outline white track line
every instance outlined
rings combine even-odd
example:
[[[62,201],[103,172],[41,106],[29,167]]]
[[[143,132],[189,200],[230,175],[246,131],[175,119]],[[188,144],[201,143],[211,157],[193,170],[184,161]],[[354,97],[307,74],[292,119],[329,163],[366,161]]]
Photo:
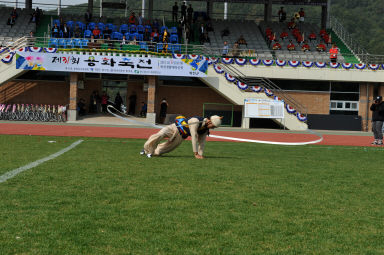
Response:
[[[57,152],[46,157],[33,162],[21,167],[8,172],[0,176],[0,183],[2,183],[8,180],[25,171],[35,167],[45,162],[53,159],[60,156],[66,152],[74,148],[78,145],[84,141],[82,140],[78,140],[67,147]]]

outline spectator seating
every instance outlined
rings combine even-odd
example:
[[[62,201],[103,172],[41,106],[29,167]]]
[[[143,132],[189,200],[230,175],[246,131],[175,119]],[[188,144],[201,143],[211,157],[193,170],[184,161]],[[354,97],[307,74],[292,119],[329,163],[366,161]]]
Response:
[[[11,42],[16,40],[21,37],[28,36],[31,31],[35,34],[36,28],[36,23],[29,23],[30,17],[33,10],[17,9],[18,16],[13,26],[7,25],[7,21],[10,16],[11,12],[14,9],[10,7],[0,7],[0,45],[4,46]]]

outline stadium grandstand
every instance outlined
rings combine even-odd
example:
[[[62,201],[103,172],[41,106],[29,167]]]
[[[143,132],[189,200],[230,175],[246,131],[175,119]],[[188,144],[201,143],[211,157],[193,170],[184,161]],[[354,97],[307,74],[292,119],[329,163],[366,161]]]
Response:
[[[384,95],[384,56],[372,55],[360,47],[343,27],[336,17],[330,17],[330,0],[219,0],[181,1],[171,2],[167,10],[156,8],[156,2],[152,0],[135,1],[135,5],[129,5],[129,1],[89,1],[75,5],[62,5],[60,0],[56,3],[36,3],[32,0],[4,2],[0,10],[1,77],[0,82],[0,105],[39,105],[39,111],[47,111],[46,105],[67,106],[68,121],[74,122],[103,115],[101,104],[115,104],[114,100],[119,93],[127,112],[150,123],[160,122],[160,103],[165,97],[169,104],[166,123],[179,114],[189,116],[215,114],[225,115],[225,125],[246,128],[264,127],[297,130],[313,129],[370,130],[370,113],[369,106],[375,96]],[[282,102],[283,118],[272,117],[279,115],[271,109],[270,118],[260,118],[250,115],[247,101],[254,100],[271,100]],[[257,6],[263,14],[236,13],[228,9],[229,4]],[[306,8],[317,8],[320,17],[307,17]],[[12,107],[2,109],[11,111]],[[331,53],[336,46],[336,53]],[[22,110],[15,106],[15,111]]]

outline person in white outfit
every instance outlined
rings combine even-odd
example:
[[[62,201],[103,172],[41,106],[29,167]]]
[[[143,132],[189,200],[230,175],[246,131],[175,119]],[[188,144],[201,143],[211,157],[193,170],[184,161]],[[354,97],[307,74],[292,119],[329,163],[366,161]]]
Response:
[[[191,136],[192,143],[192,147],[195,158],[199,159],[203,159],[203,156],[206,138],[209,134],[209,130],[220,126],[222,118],[216,115],[210,117],[204,118],[198,116],[187,119],[183,116],[176,117],[175,123],[166,126],[157,133],[150,136],[146,143],[144,145],[144,149],[139,153],[142,155],[146,154],[149,158],[153,156],[161,156],[161,155],[172,151],[180,145],[183,140]],[[164,138],[169,138],[165,143],[160,143]]]

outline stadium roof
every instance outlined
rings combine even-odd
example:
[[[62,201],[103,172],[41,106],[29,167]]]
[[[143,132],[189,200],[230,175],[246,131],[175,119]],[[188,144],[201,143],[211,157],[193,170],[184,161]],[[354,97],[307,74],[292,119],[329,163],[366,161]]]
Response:
[[[272,4],[289,5],[322,5],[326,6],[328,1],[329,0],[272,0]],[[219,2],[238,3],[249,3],[264,4],[270,2],[267,0],[211,0],[213,2]],[[208,2],[209,0],[190,0],[193,1],[199,1]]]

